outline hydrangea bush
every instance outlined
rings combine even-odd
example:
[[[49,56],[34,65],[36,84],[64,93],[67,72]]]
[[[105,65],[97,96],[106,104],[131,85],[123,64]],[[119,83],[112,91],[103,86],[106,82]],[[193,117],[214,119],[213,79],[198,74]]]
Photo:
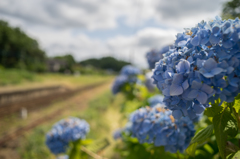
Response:
[[[89,125],[85,120],[73,117],[68,117],[70,118],[60,120],[60,121],[53,125],[52,129],[47,133],[46,138],[46,144],[52,153],[57,155],[58,154],[62,153],[66,153],[67,148],[69,148],[69,143],[71,142],[75,142],[80,140],[85,139],[86,135],[89,131],[90,130]]]
[[[170,110],[166,110],[163,105],[157,105],[154,107],[149,107],[141,108],[137,110],[131,114],[130,121],[132,122],[132,126],[131,130],[134,137],[137,137],[140,143],[147,143],[151,144],[152,143],[156,146],[164,146],[165,150],[174,153],[178,151],[183,152],[188,146],[195,132],[193,122],[187,117],[176,120],[173,117]]]
[[[163,93],[165,97],[165,101],[169,109],[173,110],[174,117],[179,118],[183,115],[192,118],[201,113],[209,106],[209,103],[215,103],[215,100],[220,99],[222,104],[223,101],[232,102],[239,92],[239,81],[240,69],[239,64],[240,52],[240,43],[239,36],[240,32],[239,19],[231,20],[221,20],[218,16],[216,19],[208,23],[203,21],[195,27],[188,29],[183,33],[179,33],[175,42],[175,48],[166,53],[164,58],[157,63],[155,68],[153,77],[157,86]]]
[[[174,47],[164,54],[164,58],[157,63],[153,72],[153,76],[154,82],[164,95],[164,101],[168,109],[173,110],[172,114],[174,118],[179,119],[184,116],[194,119],[206,109],[205,113],[210,117],[213,117],[213,126],[208,128],[212,133],[212,128],[214,128],[217,141],[222,158],[226,157],[225,147],[227,146],[227,135],[235,137],[237,133],[239,122],[238,107],[234,104],[237,99],[238,101],[240,74],[240,22],[238,18],[234,20],[223,20],[219,17],[216,17],[216,19],[207,23],[203,21],[199,23],[194,27],[190,29],[187,29],[182,33],[177,34]],[[230,120],[232,124],[230,132],[224,129],[229,126]]]

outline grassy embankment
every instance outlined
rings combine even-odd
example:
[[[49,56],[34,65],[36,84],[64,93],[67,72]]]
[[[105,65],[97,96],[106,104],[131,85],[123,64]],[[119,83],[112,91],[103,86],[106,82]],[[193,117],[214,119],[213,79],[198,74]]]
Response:
[[[45,73],[39,74],[23,70],[15,69],[4,69],[0,68],[0,91],[10,91],[19,89],[23,89],[39,87],[55,85],[63,85],[72,88],[74,88],[88,84],[89,84],[102,81],[109,79],[113,79],[113,76],[107,75],[77,75],[79,76],[71,75],[67,75],[55,73]]]

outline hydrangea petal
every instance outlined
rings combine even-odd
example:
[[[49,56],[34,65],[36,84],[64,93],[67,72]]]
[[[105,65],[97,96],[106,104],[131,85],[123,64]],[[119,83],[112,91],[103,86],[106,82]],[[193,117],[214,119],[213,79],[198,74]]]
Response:
[[[207,93],[207,94],[211,94],[213,91],[213,89],[209,86],[205,84],[202,84],[201,90]]]
[[[170,88],[170,95],[173,96],[181,95],[183,92],[183,88],[181,86],[174,84],[172,84]]]
[[[217,63],[216,62],[213,58],[208,58],[210,59],[206,60],[203,66],[203,68],[210,72],[212,69],[217,67]]]
[[[183,115],[181,111],[179,110],[174,110],[172,113],[173,117],[176,119],[180,119],[182,116]]]
[[[195,80],[192,82],[191,88],[194,89],[200,89],[202,87],[202,83]]]
[[[149,131],[152,127],[153,126],[150,120],[144,120],[141,126],[142,130],[141,128],[141,133],[145,133]]]
[[[199,104],[195,104],[193,108],[193,109],[197,114],[201,114],[205,109],[205,107],[203,105]]]
[[[203,92],[199,92],[199,93],[196,99],[202,104],[205,104],[206,103],[208,98],[207,94]]]
[[[181,61],[180,61],[176,67],[177,72],[180,73],[185,73],[190,71],[190,64],[187,60],[183,60]]]
[[[193,99],[197,97],[199,93],[199,91],[194,89],[190,91],[188,95],[188,98]]]
[[[167,137],[165,137],[161,134],[158,134],[156,137],[154,144],[156,146],[162,146],[167,145]]]
[[[210,73],[203,73],[202,75],[207,78],[215,77],[214,76],[214,74]]]
[[[185,90],[189,87],[188,80],[185,80],[182,84],[183,89]]]
[[[217,75],[223,71],[223,69],[218,67],[217,68],[213,68],[211,71],[212,74]]]

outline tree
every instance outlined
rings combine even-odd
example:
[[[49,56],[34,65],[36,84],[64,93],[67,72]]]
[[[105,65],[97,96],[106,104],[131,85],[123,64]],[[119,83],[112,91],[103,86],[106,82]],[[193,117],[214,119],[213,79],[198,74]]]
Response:
[[[239,17],[240,19],[240,1],[238,0],[232,0],[228,2],[227,2],[223,5],[223,9],[222,14],[223,19],[236,19],[234,18]]]
[[[32,71],[36,71],[40,72],[45,70],[45,61],[46,59],[45,52],[39,48],[38,42],[34,39],[31,38],[27,35],[19,28],[14,28],[9,26],[7,22],[0,20],[0,65],[1,65],[7,68],[23,68]]]
[[[83,61],[80,62],[80,65],[85,66],[89,65],[97,68],[103,69],[107,70],[105,69],[112,69],[112,70],[117,72],[120,71],[123,66],[131,64],[129,63],[124,61],[118,60],[112,57],[104,57],[100,59],[94,59],[94,58]]]

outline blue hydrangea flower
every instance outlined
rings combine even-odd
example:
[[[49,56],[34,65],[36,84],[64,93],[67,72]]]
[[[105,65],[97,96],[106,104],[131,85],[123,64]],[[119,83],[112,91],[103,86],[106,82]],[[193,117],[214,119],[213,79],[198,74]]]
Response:
[[[122,75],[131,76],[135,76],[139,74],[141,74],[141,70],[131,65],[126,65],[128,66],[125,66],[121,69],[120,74]]]
[[[47,133],[46,138],[46,144],[52,153],[57,154],[66,152],[69,142],[78,140],[79,139],[85,139],[86,135],[89,131],[89,124],[84,120],[73,117],[69,117],[71,118],[63,119],[61,120],[54,125],[51,130]]]
[[[152,92],[153,90],[154,92],[155,87],[156,87],[153,82],[155,81],[151,78],[153,74],[151,73],[153,72],[149,72],[145,74],[145,86],[147,87],[148,91]]]
[[[138,76],[141,72],[141,70],[133,66],[129,65],[127,65],[122,68],[120,72],[121,72],[119,76],[117,76],[112,86],[112,92],[114,95],[120,92],[124,85],[128,83],[129,84],[134,84],[136,83],[138,79],[137,78],[137,74]]]
[[[158,50],[152,50],[148,52],[147,52],[146,56],[149,66],[150,69],[153,69],[155,67],[155,63],[159,61],[159,60],[163,58],[163,54],[167,52],[168,50],[169,52],[169,46],[166,46],[161,49],[157,51]]]
[[[239,92],[240,88],[240,49],[239,45],[240,41],[239,34],[240,36],[240,21],[237,17],[235,20],[223,20],[219,17],[216,17],[216,19],[207,23],[203,21],[197,24],[197,26],[190,29],[187,29],[182,33],[177,34],[174,46],[169,51],[165,53],[163,59],[160,59],[155,65],[152,78],[158,89],[162,91],[167,108],[173,111],[174,118],[179,118],[182,116],[188,116],[192,119],[198,116],[205,108],[209,107],[209,102],[213,103],[217,98],[221,98],[221,104],[223,101],[232,102]]]
[[[122,134],[124,130],[125,129],[118,129],[114,131],[113,136],[114,140],[121,139],[122,138]]]
[[[170,152],[174,153],[178,151],[183,152],[188,146],[195,132],[193,122],[187,117],[182,118],[178,120],[174,119],[171,111],[166,109],[162,106],[158,105],[154,107],[149,107],[141,108],[132,113],[130,119],[132,123],[132,129],[131,129],[133,137],[137,137],[140,143],[152,143],[156,146],[164,146],[165,150]]]
[[[163,104],[163,98],[165,98],[161,95],[156,95],[148,99],[149,106],[152,107],[153,107],[159,104]]]
[[[128,82],[128,77],[124,75],[121,75],[117,77],[116,78],[112,86],[112,92],[114,95],[121,91],[122,86]]]

